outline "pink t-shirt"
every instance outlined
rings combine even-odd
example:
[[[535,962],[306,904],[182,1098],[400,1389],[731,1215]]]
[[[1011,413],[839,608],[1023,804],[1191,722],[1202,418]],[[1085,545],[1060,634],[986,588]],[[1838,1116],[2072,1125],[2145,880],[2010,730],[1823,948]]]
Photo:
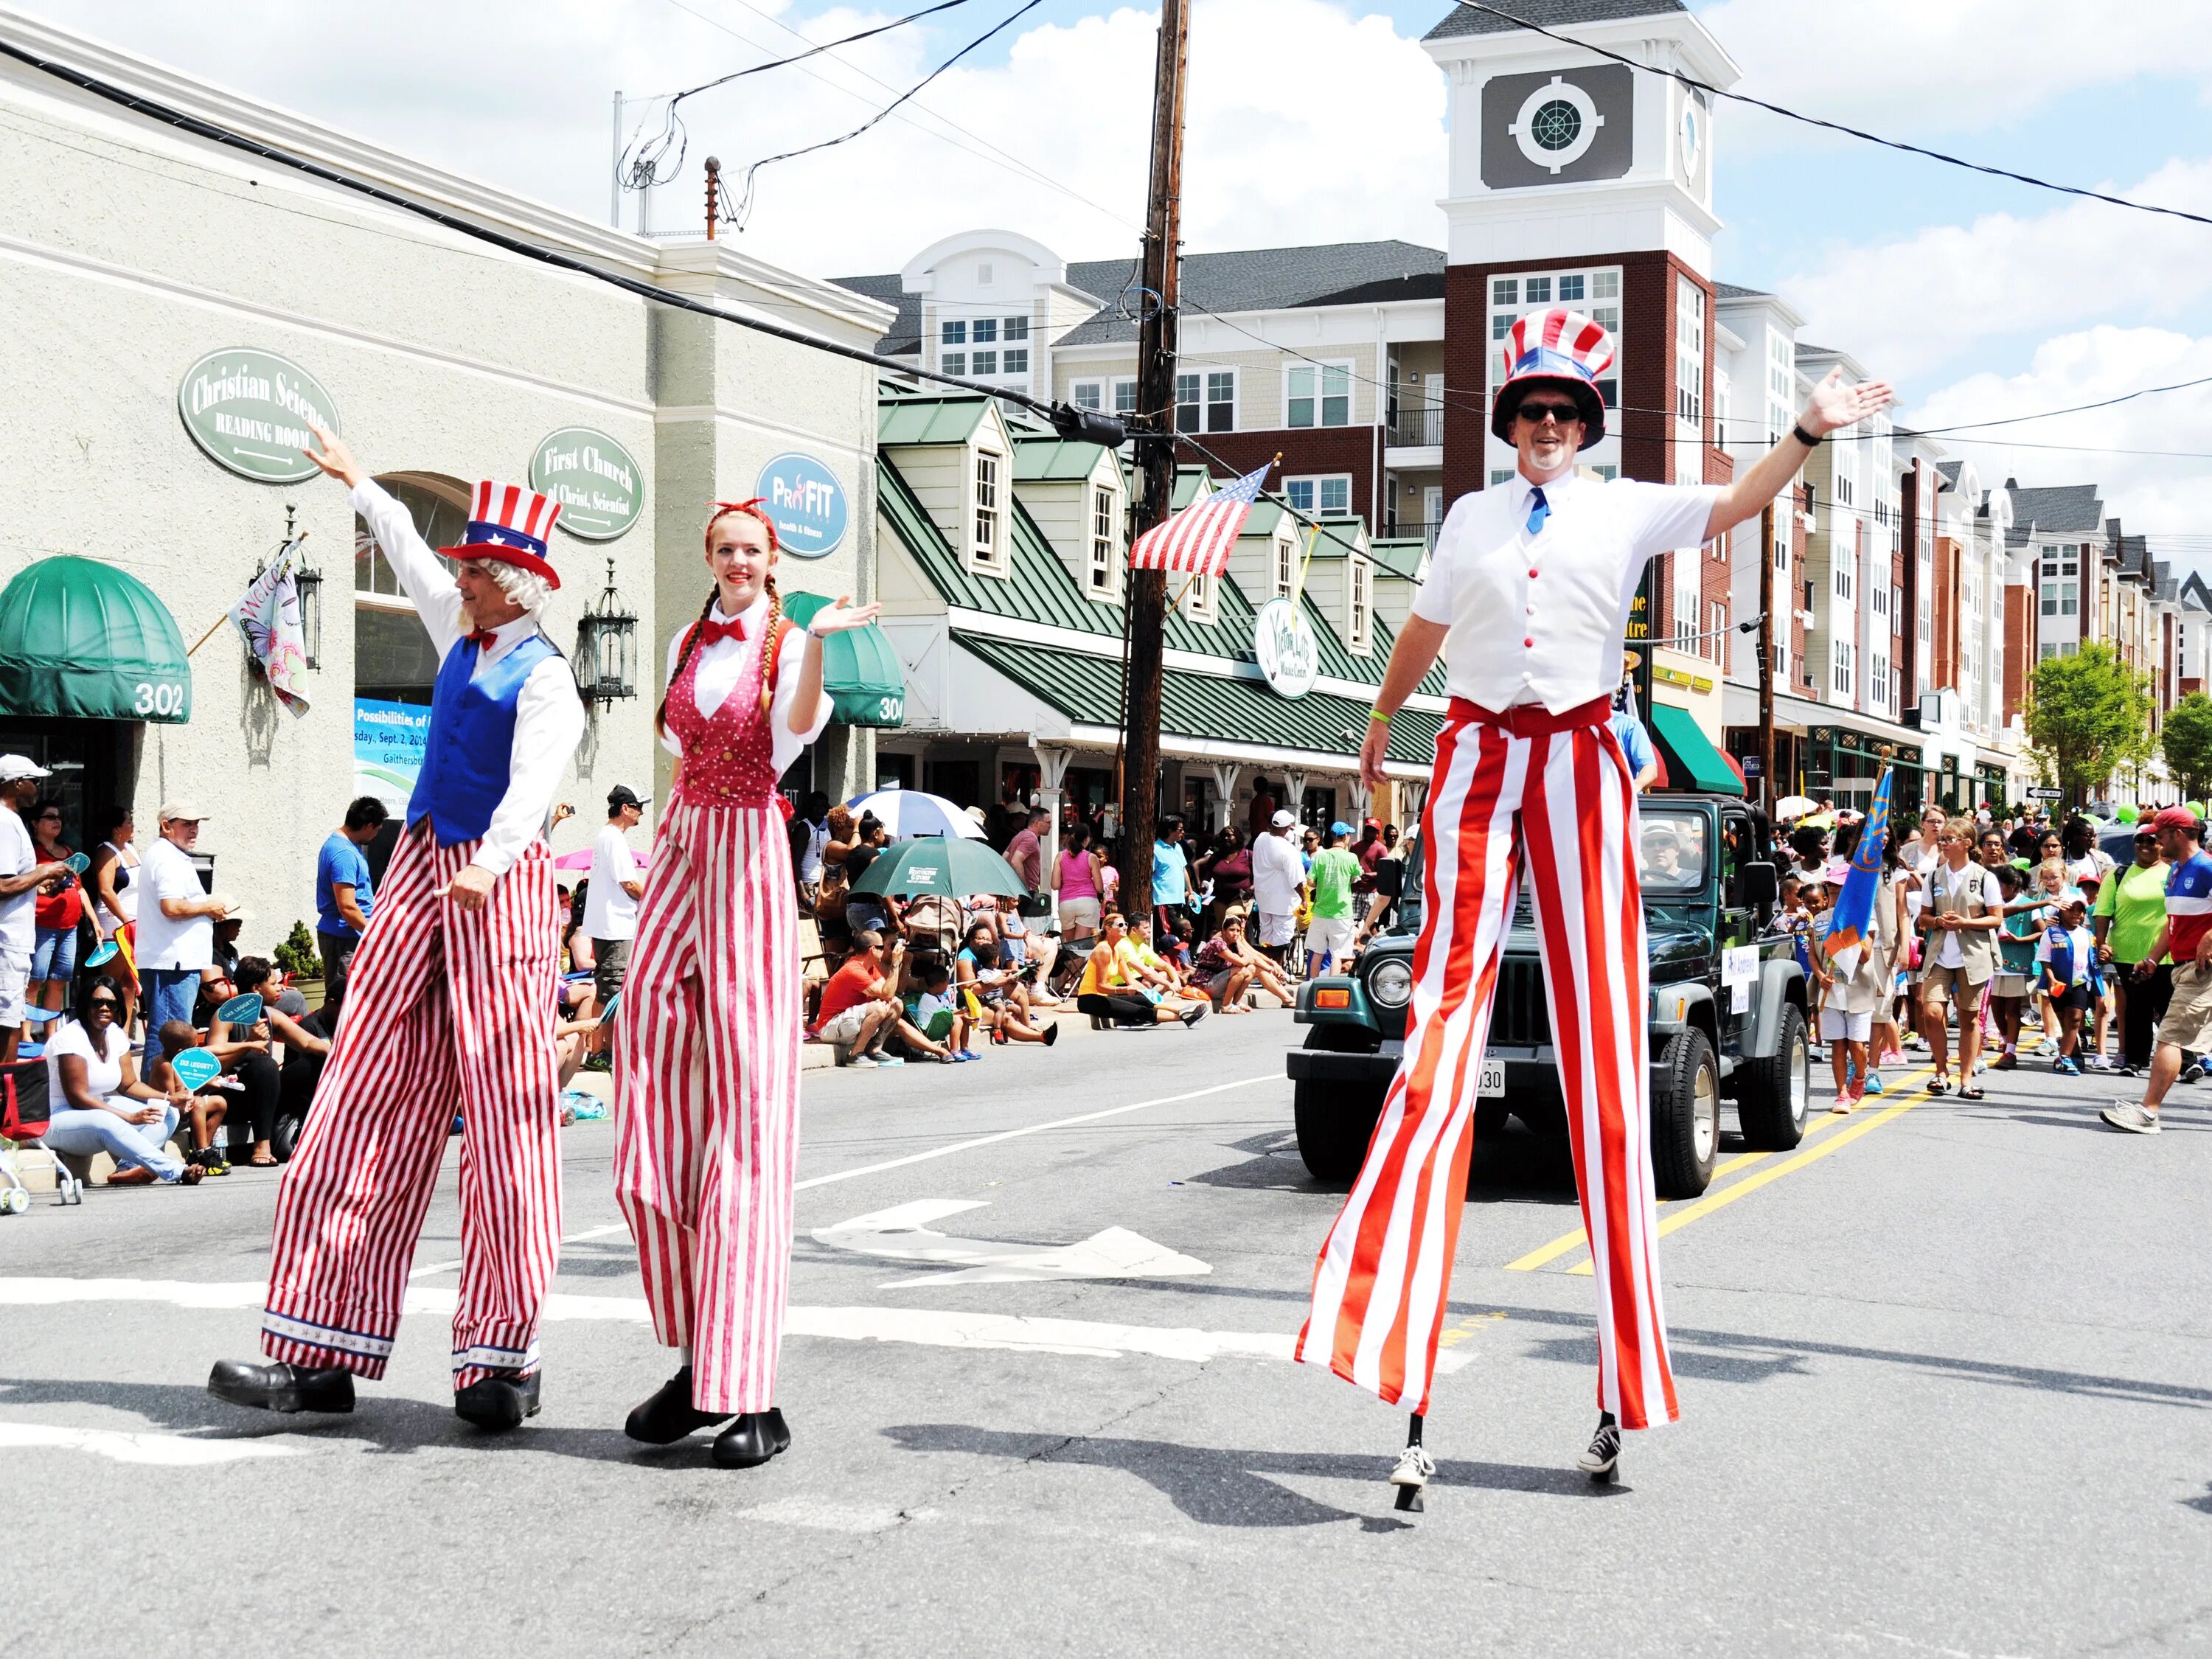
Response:
[[[1060,854],[1060,896],[1062,901],[1100,897],[1091,872],[1091,855],[1087,851],[1083,853],[1064,852]]]

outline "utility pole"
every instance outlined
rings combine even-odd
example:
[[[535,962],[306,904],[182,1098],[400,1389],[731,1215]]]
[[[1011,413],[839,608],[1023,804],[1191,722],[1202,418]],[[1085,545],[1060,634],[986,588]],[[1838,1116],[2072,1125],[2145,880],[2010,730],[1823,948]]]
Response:
[[[1179,262],[1179,215],[1189,0],[1161,0],[1148,209],[1143,253],[1143,289],[1137,387],[1138,447],[1144,492],[1135,517],[1138,535],[1164,521],[1171,511],[1175,475],[1174,415]],[[1149,914],[1161,765],[1159,737],[1167,573],[1134,570],[1128,573],[1129,672],[1124,695],[1124,766],[1121,783],[1122,905],[1132,916]]]
[[[1774,782],[1775,750],[1773,667],[1775,644],[1775,599],[1774,561],[1776,509],[1771,501],[1760,513],[1761,538],[1759,598],[1761,628],[1759,657],[1759,714],[1762,799],[1769,806],[1778,798]]]

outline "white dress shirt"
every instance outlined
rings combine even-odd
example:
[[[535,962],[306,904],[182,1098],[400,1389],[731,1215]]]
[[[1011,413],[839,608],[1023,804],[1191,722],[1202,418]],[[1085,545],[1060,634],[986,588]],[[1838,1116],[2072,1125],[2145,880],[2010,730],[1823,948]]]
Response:
[[[611,821],[603,826],[595,840],[582,924],[584,933],[593,939],[619,940],[635,938],[639,902],[621,884],[639,880],[636,862],[621,827]]]
[[[1584,479],[1571,473],[1542,487],[1550,514],[1537,536],[1526,530],[1536,487],[1519,475],[1504,484],[1463,495],[1452,506],[1439,535],[1428,578],[1413,606],[1413,614],[1447,628],[1447,689],[1451,695],[1494,710],[1536,702],[1558,714],[1607,695],[1619,684],[1627,617],[1645,562],[1656,554],[1702,544],[1718,488]]]
[[[507,787],[471,861],[495,877],[505,873],[543,832],[554,796],[584,732],[586,719],[570,664],[557,653],[532,669],[518,696]],[[441,663],[465,635],[461,597],[448,565],[422,539],[407,509],[371,480],[351,491],[352,507],[366,523],[409,596]],[[479,676],[540,629],[537,618],[527,614],[493,630],[494,644],[480,652],[471,677]]]
[[[758,658],[770,603],[763,592],[741,615],[745,637],[741,641],[726,637],[700,647],[696,653],[695,706],[701,715],[711,718],[737,685],[751,659]],[[833,707],[825,690],[807,731],[797,734],[789,730],[788,719],[799,683],[807,635],[795,623],[785,635],[779,656],[770,712],[773,765],[779,777],[793,765],[806,745],[817,738],[827,724]],[[666,683],[672,686],[684,641],[691,627],[688,623],[672,638],[666,658]],[[681,745],[672,729],[663,735],[663,744],[670,752],[681,755]],[[708,615],[717,623],[728,621],[718,599]]]

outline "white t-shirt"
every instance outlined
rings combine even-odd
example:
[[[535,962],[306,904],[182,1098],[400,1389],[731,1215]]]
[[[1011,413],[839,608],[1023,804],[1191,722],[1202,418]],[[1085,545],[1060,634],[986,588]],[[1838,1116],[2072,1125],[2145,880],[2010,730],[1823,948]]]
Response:
[[[635,938],[639,901],[622,888],[621,882],[638,880],[637,864],[621,829],[611,822],[604,825],[595,841],[582,925],[584,932],[593,939],[621,940]]]
[[[87,1060],[87,1084],[91,1094],[104,1100],[118,1094],[122,1085],[121,1060],[131,1048],[127,1035],[112,1022],[106,1030],[106,1054],[96,1050],[89,1030],[73,1018],[63,1019],[46,1048],[51,1110],[77,1109],[63,1091],[59,1066],[61,1057],[73,1054]]]
[[[139,875],[145,890],[137,922],[137,963],[140,969],[204,969],[212,963],[214,918],[202,914],[175,921],[162,913],[163,900],[201,900],[209,896],[190,857],[165,836],[155,838],[143,853]]]
[[[35,908],[37,888],[31,887],[15,896],[0,899],[0,953],[20,957],[27,963],[36,946]],[[20,817],[8,805],[0,805],[0,876],[18,876],[37,866],[40,860],[33,839]]]
[[[1972,862],[1954,872],[1945,860],[1930,866],[1924,878],[1924,906],[1942,911],[1936,902],[1939,894],[1949,894],[1952,908],[1965,915],[1964,900],[1978,891],[1984,914],[2002,914],[2003,897],[1994,872]],[[1939,969],[1955,969],[1964,967],[1962,936],[1958,930],[1943,930],[1940,935],[1942,942],[1933,964]]]
[[[2093,934],[2087,927],[2068,930],[2056,925],[2045,929],[2039,939],[2034,958],[2039,964],[2055,964],[2055,975],[2066,986],[2086,983],[2095,946]],[[2062,961],[2053,948],[2053,934],[2061,935],[2068,943],[2067,960]]]
[[[1255,840],[1251,860],[1252,876],[1255,907],[1264,915],[1289,915],[1297,912],[1297,886],[1305,878],[1304,863],[1297,848],[1283,836],[1269,830]]]

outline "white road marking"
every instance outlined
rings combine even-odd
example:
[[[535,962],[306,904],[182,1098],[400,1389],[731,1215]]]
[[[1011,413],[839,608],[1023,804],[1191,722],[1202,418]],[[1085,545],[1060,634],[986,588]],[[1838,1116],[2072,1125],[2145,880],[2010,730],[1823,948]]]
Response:
[[[795,1192],[878,1173],[1036,1133],[1097,1121],[1158,1106],[1179,1103],[1263,1082],[1280,1080],[1280,1073],[1270,1073],[1167,1097],[1164,1097],[978,1137],[894,1159],[812,1177],[795,1182]],[[562,1243],[581,1242],[629,1231],[626,1223],[617,1223],[563,1237]],[[410,1272],[411,1279],[455,1270],[462,1265],[459,1259],[420,1266]]]
[[[1010,1283],[1086,1279],[1130,1279],[1194,1276],[1210,1273],[1211,1266],[1119,1227],[1106,1229],[1078,1243],[1057,1246],[986,1242],[951,1237],[929,1229],[928,1223],[988,1206],[981,1200],[921,1200],[865,1215],[811,1233],[818,1243],[883,1259],[964,1267],[965,1271],[896,1280],[878,1287],[887,1289],[958,1283]]]
[[[1200,1364],[1227,1357],[1289,1361],[1295,1339],[1291,1333],[1212,1331],[944,1310],[793,1306],[787,1310],[786,1329],[788,1335],[1104,1358],[1138,1354]],[[264,1287],[257,1283],[192,1285],[167,1280],[0,1278],[0,1305],[56,1305],[76,1302],[146,1300],[199,1310],[258,1307]],[[598,1322],[649,1325],[650,1313],[642,1297],[553,1292],[547,1297],[543,1316],[545,1322]],[[458,1290],[440,1286],[411,1286],[406,1293],[404,1313],[450,1316],[458,1304]],[[1477,1354],[1464,1348],[1439,1352],[1436,1370],[1446,1376],[1473,1363]]]
[[[136,1432],[52,1425],[0,1422],[0,1450],[58,1449],[80,1451],[127,1463],[176,1467],[197,1467],[236,1461],[295,1455],[298,1449],[260,1440],[208,1440],[158,1432]]]

